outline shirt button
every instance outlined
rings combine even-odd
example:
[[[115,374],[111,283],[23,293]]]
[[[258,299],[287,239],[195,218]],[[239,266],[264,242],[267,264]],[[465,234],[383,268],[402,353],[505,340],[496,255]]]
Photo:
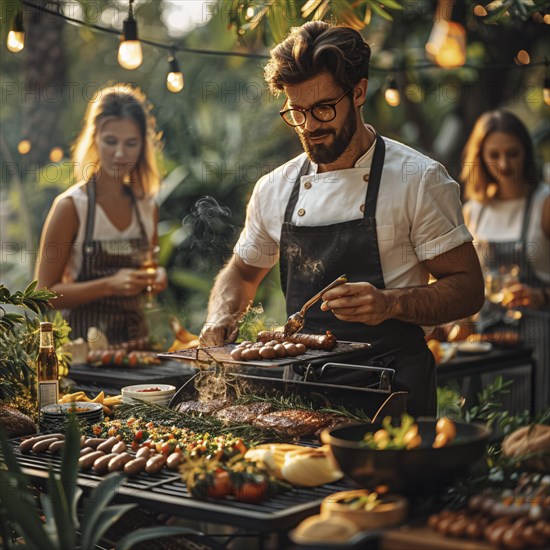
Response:
[[[305,181],[304,186],[306,189],[310,189],[312,186],[311,182],[306,182]]]
[[[301,217],[305,215],[306,211],[302,208],[298,210],[298,216],[302,216]]]
[[[362,204],[360,206],[360,211],[363,212],[365,211],[365,206],[366,205]]]
[[[369,180],[369,174],[366,174],[363,176],[363,180],[366,182],[370,181]]]

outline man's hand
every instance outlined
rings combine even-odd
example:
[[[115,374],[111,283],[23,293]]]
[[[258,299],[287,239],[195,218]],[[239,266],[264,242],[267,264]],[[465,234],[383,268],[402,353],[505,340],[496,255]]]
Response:
[[[330,290],[323,294],[322,299],[324,300],[321,306],[322,311],[331,311],[338,319],[348,322],[358,322],[370,325],[377,325],[394,316],[394,307],[395,301],[393,295],[377,288],[366,282],[346,283]]]
[[[226,343],[235,341],[238,334],[238,326],[234,317],[228,314],[226,314],[218,319],[214,322],[206,322],[202,328],[199,338],[201,346],[220,346]]]

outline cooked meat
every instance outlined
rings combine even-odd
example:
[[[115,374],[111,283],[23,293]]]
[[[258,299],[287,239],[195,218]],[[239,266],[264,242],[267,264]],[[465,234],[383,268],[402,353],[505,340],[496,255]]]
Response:
[[[13,438],[36,433],[36,427],[32,419],[27,416],[16,409],[0,403],[0,426],[2,426],[7,434],[8,438]]]
[[[278,411],[258,416],[252,423],[256,426],[271,429],[289,436],[296,437],[312,434],[329,424],[335,416],[328,414],[298,409],[292,409],[290,410]]]
[[[322,335],[318,335],[297,333],[290,337],[286,337],[283,332],[271,331],[260,331],[257,337],[258,341],[265,343],[274,340],[281,342],[300,343],[304,345],[308,349],[312,349],[328,351],[333,350],[337,343],[336,337],[329,331]]]
[[[251,424],[258,416],[266,414],[270,412],[272,407],[269,403],[258,402],[256,403],[245,405],[233,405],[217,411],[215,414],[216,417],[226,422],[237,423]]]
[[[209,401],[202,401],[194,400],[182,402],[177,408],[176,410],[183,413],[199,414],[200,413],[210,415],[232,404],[230,400],[224,399],[214,399]]]

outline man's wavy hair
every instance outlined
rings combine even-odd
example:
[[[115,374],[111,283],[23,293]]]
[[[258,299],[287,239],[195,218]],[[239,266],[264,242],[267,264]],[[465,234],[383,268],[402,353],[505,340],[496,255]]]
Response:
[[[306,23],[300,27],[293,28],[287,38],[270,52],[271,58],[264,70],[264,76],[270,90],[277,97],[286,85],[298,84],[310,79],[324,72],[329,72],[341,86],[346,89],[353,87],[363,78],[368,78],[371,51],[369,46],[364,40],[360,33],[350,28],[331,25],[325,22],[316,21]]]

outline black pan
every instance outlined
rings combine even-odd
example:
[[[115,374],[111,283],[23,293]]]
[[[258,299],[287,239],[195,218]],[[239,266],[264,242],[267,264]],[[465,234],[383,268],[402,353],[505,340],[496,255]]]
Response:
[[[484,425],[456,422],[457,435],[455,440],[447,446],[436,449],[431,447],[434,438],[436,419],[425,419],[416,421],[423,442],[420,447],[410,450],[376,450],[363,447],[360,443],[365,433],[378,431],[382,427],[378,422],[373,424],[357,424],[325,430],[321,435],[322,442],[329,445],[334,456],[342,471],[361,486],[371,489],[379,485],[388,485],[391,490],[407,494],[436,494],[458,477],[465,475],[468,471],[484,454],[490,433],[489,429]]]

